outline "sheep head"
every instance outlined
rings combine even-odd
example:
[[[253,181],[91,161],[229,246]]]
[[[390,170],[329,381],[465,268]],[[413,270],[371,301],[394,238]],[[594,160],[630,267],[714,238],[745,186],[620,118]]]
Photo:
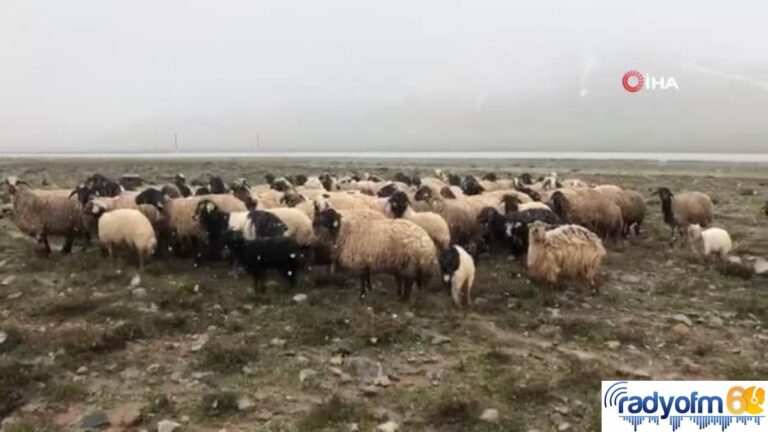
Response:
[[[461,186],[462,181],[459,175],[453,173],[448,175],[448,183],[452,186]]]
[[[544,243],[546,236],[547,225],[543,222],[539,221],[535,221],[529,225],[529,241],[531,242]]]
[[[407,184],[408,186],[412,185],[412,179],[408,176],[402,172],[398,172],[394,175],[393,180],[395,181]]]
[[[533,179],[529,173],[523,173],[517,178],[520,184],[526,185],[530,185],[533,183]]]
[[[567,216],[569,205],[568,200],[564,194],[560,191],[556,191],[552,196],[550,202],[550,206],[555,214],[557,214],[562,220],[567,220]]]
[[[448,186],[443,186],[440,191],[440,195],[444,198],[451,199],[455,199],[457,198],[452,189]]]
[[[458,269],[460,265],[460,258],[458,250],[453,246],[441,251],[438,259],[441,270],[443,283],[447,286],[450,286],[451,281],[455,273]]]
[[[518,212],[519,208],[520,201],[518,197],[510,194],[506,194],[500,199],[500,204],[504,204],[505,213],[510,214],[508,213]]]
[[[427,186],[422,186],[422,187],[418,189],[414,197],[415,201],[427,201],[433,198],[434,196],[432,189]]]
[[[330,208],[317,212],[313,222],[313,227],[316,234],[320,237],[330,237],[331,239],[335,239],[341,227],[342,217],[336,210]]]
[[[394,183],[390,183],[383,187],[377,192],[377,196],[382,198],[389,197],[398,191],[397,187]]]
[[[472,176],[468,176],[462,181],[461,188],[466,195],[478,195],[484,192],[484,188],[480,184],[476,178]]]
[[[497,175],[493,172],[489,172],[484,175],[482,179],[488,181],[496,182],[498,179]]]
[[[397,191],[392,194],[388,200],[392,212],[395,217],[402,217],[410,205],[410,201],[408,197],[403,191]]]

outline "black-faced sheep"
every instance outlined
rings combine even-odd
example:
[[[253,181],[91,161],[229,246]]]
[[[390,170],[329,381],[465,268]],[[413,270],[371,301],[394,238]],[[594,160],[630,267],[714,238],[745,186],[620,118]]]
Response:
[[[407,300],[414,282],[420,287],[424,286],[432,275],[438,270],[437,251],[433,242],[424,230],[411,222],[399,219],[368,220],[354,218],[348,219],[334,209],[326,209],[314,218],[314,227],[319,239],[331,245],[335,264],[358,275],[361,283],[361,298],[365,297],[367,291],[371,285],[370,275],[377,273],[388,273],[394,275],[397,282],[398,292],[402,300]]]
[[[112,197],[121,194],[122,189],[119,183],[100,174],[96,173],[86,179],[84,186],[92,192],[94,196],[105,197]]]
[[[475,241],[481,234],[480,226],[477,222],[477,217],[482,209],[489,206],[482,203],[476,200],[469,200],[473,197],[465,197],[461,199],[444,199],[439,194],[435,194],[432,189],[426,186],[422,186],[417,192],[414,197],[415,201],[422,201],[427,203],[430,210],[442,216],[450,228],[451,238],[454,243],[465,244]]]
[[[87,246],[90,238],[82,208],[79,202],[71,197],[70,192],[60,190],[54,191],[35,189],[31,189],[28,184],[13,177],[6,179],[13,206],[14,221],[21,232],[36,239],[43,246],[46,253],[50,254],[51,250],[48,240],[49,235],[66,237],[61,252],[65,254],[71,252],[73,242],[76,237],[83,237]]]
[[[622,230],[624,225],[620,208],[600,193],[591,189],[564,189],[553,192],[549,205],[552,209],[564,222],[581,225],[597,234],[602,238],[617,241],[621,238]]]
[[[209,259],[219,259],[224,246],[223,240],[226,232],[231,231],[241,232],[246,240],[251,240],[268,237],[283,236],[287,228],[277,216],[262,210],[253,210],[246,212],[226,212],[210,199],[198,201],[194,217],[198,221],[207,234],[207,239],[209,247],[208,254]]]
[[[394,217],[409,220],[424,229],[439,249],[446,249],[451,243],[450,230],[447,223],[439,214],[432,212],[416,212],[411,208],[411,204],[409,198],[404,192],[398,191],[389,198],[389,207]]]
[[[117,209],[107,212],[101,212],[97,214],[98,220],[98,231],[99,241],[102,249],[107,251],[114,261],[115,257],[115,248],[121,246],[127,246],[137,253],[139,265],[139,270],[143,271],[145,258],[153,254],[157,246],[157,241],[154,229],[148,219],[139,211],[135,209]]]
[[[658,194],[661,200],[661,204],[664,222],[672,228],[672,234],[671,243],[675,243],[677,234],[684,239],[684,231],[690,224],[697,224],[702,227],[706,227],[712,223],[714,210],[714,206],[709,196],[700,192],[685,192],[673,194],[669,188],[661,187],[653,194]]]
[[[167,195],[162,191],[152,187],[150,187],[141,192],[135,196],[134,200],[137,205],[141,204],[145,204],[154,206],[158,209],[162,211]]]
[[[550,211],[552,210],[547,204],[535,201],[531,202],[521,202],[519,196],[517,195],[506,194],[501,198],[499,210],[506,214],[533,209],[538,209]]]
[[[192,191],[187,185],[185,176],[181,173],[177,173],[174,177],[174,183],[181,193],[182,197],[188,197],[193,195]]]
[[[289,280],[291,288],[295,287],[298,279],[299,273],[305,265],[303,253],[300,246],[291,238],[282,236],[257,238],[253,240],[246,240],[240,232],[228,231],[224,237],[224,244],[235,260],[240,263],[253,278],[254,289],[257,294],[264,291],[261,282],[267,270],[277,270]]]
[[[606,253],[601,241],[594,233],[578,225],[566,225],[547,231],[547,225],[542,222],[533,222],[529,228],[529,246],[527,256],[527,274],[532,280],[546,283],[553,286],[568,280],[575,280],[590,284],[595,290],[598,286],[600,274],[600,265]]]
[[[225,194],[229,192],[228,188],[223,180],[220,176],[210,175],[209,178],[209,190],[211,194]]]
[[[466,310],[469,306],[471,302],[471,290],[474,283],[475,273],[475,265],[472,256],[460,246],[455,245],[442,251],[439,257],[439,262],[444,284],[448,286],[455,305]]]

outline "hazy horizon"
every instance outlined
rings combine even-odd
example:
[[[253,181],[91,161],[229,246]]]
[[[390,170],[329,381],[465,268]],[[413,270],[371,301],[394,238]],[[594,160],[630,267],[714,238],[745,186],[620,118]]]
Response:
[[[754,0],[726,6],[722,2],[682,0],[671,4],[652,0],[640,4],[582,0],[526,4],[492,1],[469,3],[440,1],[369,3],[350,1],[233,1],[222,3],[187,1],[113,3],[93,0],[63,2],[10,0],[0,4],[0,93],[0,153],[81,152],[173,152],[176,133],[182,152],[232,151],[296,151],[532,151],[766,153],[768,137],[768,32],[763,23],[768,6]],[[679,90],[626,92],[621,85],[622,74],[630,70],[676,79]]]

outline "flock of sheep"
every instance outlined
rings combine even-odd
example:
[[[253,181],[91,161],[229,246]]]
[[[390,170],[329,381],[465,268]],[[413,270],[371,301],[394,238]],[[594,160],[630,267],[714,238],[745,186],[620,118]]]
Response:
[[[432,176],[422,177],[397,173],[391,181],[364,174],[338,177],[328,173],[309,177],[303,175],[277,178],[267,174],[265,183],[252,186],[243,178],[227,185],[219,176],[209,176],[208,183],[193,188],[180,173],[171,184],[128,190],[112,179],[95,173],[73,190],[37,190],[13,176],[5,180],[12,198],[14,221],[20,230],[38,241],[50,255],[48,236],[64,236],[63,253],[70,253],[75,239],[82,239],[85,248],[95,234],[103,253],[114,257],[118,249],[127,247],[137,253],[140,271],[148,257],[167,254],[192,259],[195,267],[204,262],[224,261],[247,270],[259,291],[265,271],[277,270],[295,285],[301,272],[309,266],[327,265],[330,272],[343,271],[359,278],[362,297],[371,286],[371,274],[393,274],[401,300],[407,300],[413,286],[422,287],[439,274],[459,307],[469,306],[477,259],[487,253],[512,253],[525,267],[528,278],[550,287],[575,282],[597,288],[601,278],[600,266],[606,254],[605,246],[622,242],[624,237],[639,234],[646,214],[646,200],[640,193],[612,185],[590,185],[578,179],[559,179],[555,173],[535,179],[528,174],[503,180],[491,173],[481,179],[470,175],[464,178],[437,170]],[[658,189],[664,221],[673,228],[673,240],[689,240],[699,254],[725,256],[733,246],[727,231],[709,227],[713,221],[713,202],[702,192],[673,193],[664,187]]]

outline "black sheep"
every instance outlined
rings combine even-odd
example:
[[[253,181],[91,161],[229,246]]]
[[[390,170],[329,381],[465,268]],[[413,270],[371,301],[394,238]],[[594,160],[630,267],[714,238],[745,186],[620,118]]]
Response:
[[[262,279],[267,270],[277,270],[289,280],[291,288],[295,287],[298,279],[298,275],[305,265],[303,252],[296,241],[288,237],[273,237],[257,238],[253,240],[245,240],[241,233],[228,231],[224,243],[234,258],[253,277],[254,289],[257,294],[263,292]]]
[[[467,176],[461,183],[461,188],[463,192],[467,195],[478,195],[483,193],[485,189],[483,188],[475,177],[471,176]]]
[[[174,183],[177,187],[181,193],[182,197],[188,197],[192,195],[192,191],[186,184],[186,180],[185,176],[181,173],[177,173],[174,178]]]
[[[164,203],[166,198],[165,193],[157,189],[151,187],[146,189],[140,193],[136,196],[135,201],[137,205],[143,204],[147,204],[155,206],[158,210],[163,211]]]
[[[122,194],[122,189],[119,183],[104,176],[98,173],[96,173],[86,179],[85,183],[85,187],[91,191],[94,196],[105,197],[113,197]]]
[[[267,211],[259,210],[251,210],[248,215],[248,219],[257,238],[283,236],[287,230],[286,225],[275,215]]]
[[[412,183],[413,179],[401,172],[398,172],[394,175],[393,180],[395,181],[404,183],[410,186],[410,185],[414,184]]]
[[[529,229],[528,225],[536,221],[541,221],[553,226],[558,226],[563,224],[562,219],[552,212],[544,209],[530,209],[528,210],[511,213],[506,216],[506,222],[504,225],[504,237],[511,253],[513,255],[519,259],[527,254],[528,246],[528,237]]]
[[[210,193],[215,194],[225,194],[229,192],[227,187],[225,183],[221,177],[211,175],[209,181]]]

